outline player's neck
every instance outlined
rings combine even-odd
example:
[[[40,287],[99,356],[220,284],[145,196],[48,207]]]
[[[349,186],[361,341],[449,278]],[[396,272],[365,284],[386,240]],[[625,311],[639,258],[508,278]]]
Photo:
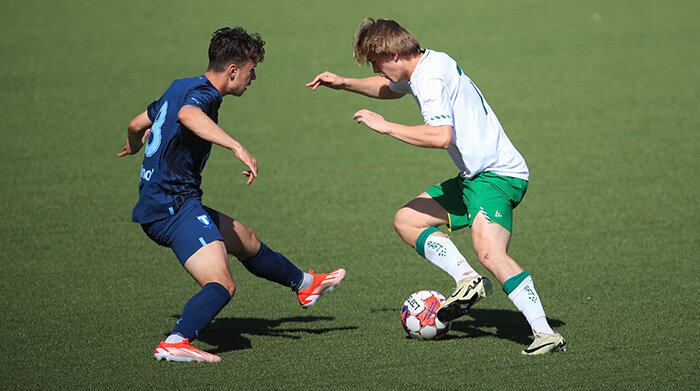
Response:
[[[218,90],[222,97],[227,94],[224,91],[224,87],[226,86],[227,80],[227,76],[225,72],[215,72],[211,70],[207,70],[204,74],[214,87]]]
[[[420,53],[416,55],[407,59],[406,68],[408,79],[411,77],[424,53]]]

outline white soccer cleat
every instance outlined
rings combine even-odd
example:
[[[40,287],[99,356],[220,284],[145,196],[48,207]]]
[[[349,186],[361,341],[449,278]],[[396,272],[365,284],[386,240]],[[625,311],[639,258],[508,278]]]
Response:
[[[441,307],[437,313],[438,319],[443,322],[448,322],[465,315],[470,308],[480,299],[492,293],[492,283],[487,277],[477,276],[472,278],[467,278],[459,281],[455,290],[449,298],[443,302]]]
[[[558,351],[566,351],[566,341],[561,335],[555,332],[554,334],[548,334],[540,332],[536,332],[534,342],[527,348],[522,351],[522,355],[536,355],[550,353]]]

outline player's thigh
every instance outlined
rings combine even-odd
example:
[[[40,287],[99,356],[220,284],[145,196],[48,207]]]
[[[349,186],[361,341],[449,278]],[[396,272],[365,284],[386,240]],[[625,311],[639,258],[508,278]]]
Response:
[[[184,267],[201,286],[214,282],[221,284],[233,295],[235,288],[228,261],[228,257],[224,243],[218,239],[202,247],[186,260]]]
[[[396,212],[395,221],[402,224],[408,224],[413,226],[428,227],[441,225],[448,223],[448,214],[446,210],[427,193],[423,192]]]
[[[183,266],[190,257],[201,248],[213,242],[224,240],[217,226],[214,217],[209,214],[197,199],[190,199],[178,210],[176,214],[157,221],[142,225],[145,233],[153,240],[160,245],[171,248]]]
[[[422,196],[430,197],[434,203],[440,207],[433,206],[434,211],[440,210],[438,214],[432,216],[439,219],[432,223],[440,222],[432,226],[444,224],[452,231],[461,229],[470,225],[468,213],[468,209],[463,196],[463,180],[459,177],[454,177],[436,185],[427,190]]]
[[[487,221],[500,226],[511,234],[513,231],[513,211],[522,200],[527,190],[528,182],[521,179],[503,176],[493,173],[487,172],[482,174],[471,180],[465,180],[463,184],[463,190],[464,202],[468,209],[468,217],[473,220],[478,215],[483,215]]]
[[[218,216],[216,220],[220,232],[223,238],[227,253],[232,255],[241,260],[248,259],[256,255],[260,248],[260,241],[252,229],[240,222],[221,212],[208,208],[209,214],[215,214]]]
[[[507,250],[510,241],[511,235],[505,228],[498,224],[491,222],[483,212],[478,212],[474,218],[471,229],[472,242],[477,255],[484,254],[505,254]]]

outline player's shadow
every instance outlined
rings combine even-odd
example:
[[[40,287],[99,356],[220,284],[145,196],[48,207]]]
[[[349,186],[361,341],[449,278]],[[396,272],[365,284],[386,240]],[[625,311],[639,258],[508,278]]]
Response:
[[[305,327],[308,324],[320,321],[333,321],[333,317],[299,316],[277,319],[249,318],[215,318],[202,332],[196,339],[216,347],[209,352],[216,353],[247,349],[252,347],[250,340],[243,335],[251,335],[286,338],[291,339],[300,339],[309,334],[321,334],[338,331],[355,330],[357,326],[322,328]],[[179,314],[172,317],[178,319]],[[285,326],[293,323],[293,327]],[[302,327],[297,326],[301,323]]]
[[[451,330],[443,339],[466,338],[493,337],[510,340],[523,345],[531,343],[532,339],[531,329],[527,322],[521,313],[511,310],[485,309],[471,308],[466,316],[453,321]],[[554,328],[565,325],[564,321],[547,317],[550,326]],[[464,335],[458,335],[455,331],[466,334]],[[496,328],[495,332],[486,330]]]

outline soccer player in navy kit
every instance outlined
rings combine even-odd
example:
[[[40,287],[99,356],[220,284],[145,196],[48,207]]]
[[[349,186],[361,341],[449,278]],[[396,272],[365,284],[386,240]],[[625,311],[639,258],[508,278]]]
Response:
[[[305,308],[315,304],[319,297],[339,284],[346,274],[342,268],[326,274],[305,273],[281,254],[272,250],[259,240],[251,229],[235,219],[202,204],[201,173],[208,158],[213,143],[231,150],[247,168],[243,173],[249,186],[258,175],[257,162],[247,149],[218,126],[218,110],[224,95],[241,96],[256,77],[255,66],[264,59],[264,43],[258,34],[248,34],[242,27],[218,29],[213,34],[209,48],[209,67],[202,76],[175,80],[159,100],[153,102],[130,122],[125,147],[118,157],[135,154],[145,145],[138,202],[133,209],[132,221],[141,224],[146,235],[157,243],[171,248],[184,267],[203,288],[187,302],[180,318],[168,337],[156,347],[154,355],[158,360],[218,362],[219,357],[196,348],[189,344],[230,300],[236,289],[228,262],[228,254],[234,255],[252,274],[289,287],[296,292],[300,304]]]

